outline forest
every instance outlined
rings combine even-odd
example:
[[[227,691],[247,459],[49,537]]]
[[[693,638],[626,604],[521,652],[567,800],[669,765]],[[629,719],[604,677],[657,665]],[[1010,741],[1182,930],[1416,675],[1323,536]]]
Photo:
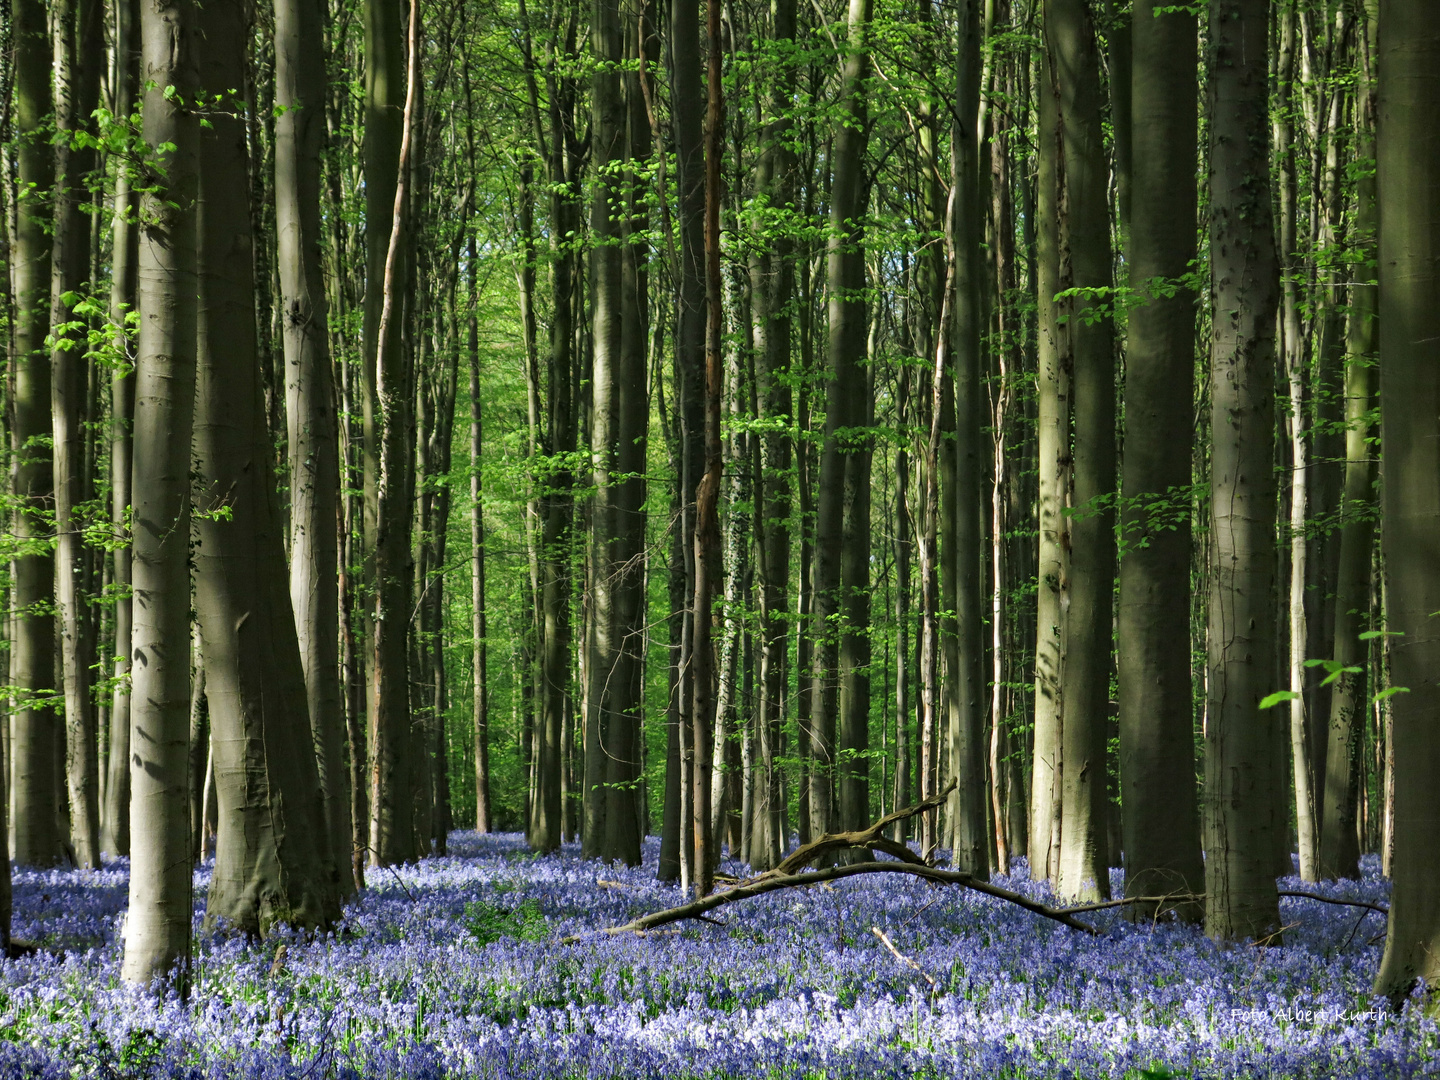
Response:
[[[0,3],[0,218],[5,366],[0,703],[0,1072],[23,1077],[467,1077],[1410,1076],[1440,1061],[1440,632],[1440,256],[1440,3],[1417,0],[6,0]]]

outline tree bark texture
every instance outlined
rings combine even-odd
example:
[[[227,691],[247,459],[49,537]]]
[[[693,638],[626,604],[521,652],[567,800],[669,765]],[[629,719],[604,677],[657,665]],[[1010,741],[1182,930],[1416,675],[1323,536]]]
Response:
[[[1191,562],[1191,476],[1196,290],[1183,280],[1196,253],[1197,26],[1195,16],[1179,11],[1155,12],[1158,0],[1140,0],[1133,17],[1133,110],[1130,136],[1134,165],[1128,250],[1132,288],[1141,293],[1129,316],[1124,392],[1126,425],[1122,497],[1117,669],[1126,897],[1200,892],[1204,886],[1195,780],[1191,659],[1176,643],[1190,640]],[[1174,907],[1185,920],[1198,920],[1204,912],[1195,904]]]
[[[140,314],[134,426],[132,576],[133,585],[131,791],[131,868],[122,977],[145,986],[175,970],[182,981],[187,977],[191,919],[188,781],[188,714],[190,683],[190,600],[189,577],[191,439],[196,368],[196,203],[199,173],[200,123],[190,105],[199,91],[200,49],[197,8],[192,0],[143,0],[141,19],[144,143],[164,167],[164,186],[144,193],[141,202],[138,286]]]
[[[1280,927],[1274,871],[1279,802],[1275,796],[1283,784],[1283,730],[1276,710],[1259,710],[1260,700],[1273,690],[1276,628],[1276,495],[1273,471],[1275,320],[1279,284],[1269,180],[1266,65],[1269,5],[1261,0],[1211,0],[1209,37],[1211,305],[1211,498],[1204,821],[1207,934],[1219,940],[1262,938]]]

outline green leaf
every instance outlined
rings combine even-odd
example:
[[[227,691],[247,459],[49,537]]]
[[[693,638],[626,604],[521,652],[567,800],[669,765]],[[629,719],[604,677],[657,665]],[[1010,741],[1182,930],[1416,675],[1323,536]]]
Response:
[[[1374,702],[1381,702],[1397,694],[1410,692],[1409,687],[1390,687],[1376,694],[1374,698]]]
[[[1286,702],[1300,698],[1301,694],[1291,691],[1278,691],[1263,698],[1259,704],[1259,709],[1269,709],[1283,702]]]

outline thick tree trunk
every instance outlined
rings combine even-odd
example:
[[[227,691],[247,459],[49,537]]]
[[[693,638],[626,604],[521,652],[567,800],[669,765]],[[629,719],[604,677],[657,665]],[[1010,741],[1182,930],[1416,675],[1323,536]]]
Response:
[[[853,432],[869,421],[867,384],[864,219],[867,207],[864,161],[870,135],[865,90],[870,76],[869,27],[872,13],[870,0],[849,0],[837,124],[832,140],[830,235],[826,245],[829,340],[825,385],[826,419],[818,482],[813,622],[817,633],[813,686],[811,829],[814,836],[868,818],[868,760],[854,755],[868,744],[868,605],[869,453],[868,441]]]
[[[15,209],[13,264],[15,323],[12,330],[14,369],[12,448],[15,458],[12,489],[18,503],[13,526],[19,552],[13,561],[15,619],[10,674],[20,697],[12,722],[11,767],[12,857],[18,865],[51,866],[63,858],[55,764],[59,719],[49,697],[55,690],[54,558],[46,542],[54,492],[51,453],[51,362],[44,343],[50,330],[51,256],[49,197],[54,175],[53,152],[42,132],[49,124],[51,51],[44,0],[12,0],[11,31],[15,49],[16,184],[23,195]]]
[[[388,0],[367,0],[365,7],[366,102],[365,121],[366,260],[362,416],[363,427],[365,559],[370,594],[367,717],[370,758],[369,855],[372,866],[403,862],[413,855],[408,749],[411,742],[408,670],[410,507],[405,491],[408,474],[407,422],[409,381],[399,328],[409,273],[403,256],[406,198],[397,196],[397,185],[408,170],[402,161],[407,101],[400,4]],[[391,310],[385,334],[380,333],[388,302]]]
[[[198,378],[194,431],[199,487],[195,589],[214,745],[219,818],[216,865],[207,900],[206,922],[263,934],[276,924],[323,928],[340,915],[340,875],[332,850],[307,703],[306,684],[284,560],[284,524],[277,506],[257,349],[247,185],[248,155],[243,123],[226,109],[216,115],[202,134],[198,226],[199,249]],[[204,91],[223,98],[242,78],[247,13],[241,0],[208,0],[201,11]]]
[[[179,963],[179,980],[186,980],[191,936],[191,864],[186,856],[189,825],[187,764],[190,675],[189,503],[196,346],[196,202],[199,173],[200,117],[186,106],[198,94],[201,44],[194,0],[145,0],[141,20],[144,98],[142,139],[164,168],[165,187],[146,192],[141,201],[138,289],[141,320],[137,353],[134,439],[132,577],[134,590],[131,771],[131,868],[122,977],[141,986],[169,976]]]
[[[128,545],[117,545],[113,553],[113,583],[116,593],[114,616],[114,688],[110,711],[108,756],[101,838],[102,849],[117,857],[130,854],[129,822],[131,709],[130,693],[132,600],[131,589],[131,553]],[[110,319],[121,325],[136,304],[139,229],[134,218],[139,199],[130,186],[128,171],[121,169],[116,180],[112,237]],[[130,505],[132,440],[135,385],[134,373],[118,367],[111,373],[110,438],[111,526],[121,536]],[[115,6],[115,115],[128,116],[133,109],[140,71],[139,0],[119,0]]]
[[[590,42],[598,64],[591,78],[591,155],[594,171],[590,212],[593,358],[591,376],[591,484],[595,490],[590,510],[590,583],[588,611],[591,623],[587,643],[582,800],[582,852],[591,857],[602,855],[605,841],[606,781],[614,748],[610,732],[623,689],[615,683],[619,646],[615,602],[617,564],[615,492],[611,472],[617,470],[619,385],[617,368],[622,344],[620,231],[623,211],[622,173],[626,121],[622,91],[623,38],[618,0],[592,0]]]
[[[1257,938],[1275,933],[1280,924],[1274,870],[1279,803],[1275,794],[1283,781],[1283,734],[1276,711],[1258,709],[1261,699],[1273,689],[1275,618],[1274,346],[1278,275],[1268,176],[1267,72],[1268,4],[1264,0],[1210,0],[1210,249],[1212,254],[1211,421],[1211,532],[1205,780],[1206,930],[1215,939]]]
[[[1038,492],[1038,563],[1034,723],[1028,859],[1031,876],[1037,880],[1058,880],[1062,781],[1062,733],[1067,712],[1068,614],[1071,604],[1071,523],[1066,513],[1073,495],[1070,416],[1074,359],[1072,338],[1053,297],[1071,285],[1061,250],[1063,204],[1060,198],[1065,180],[1064,135],[1048,49],[1042,56],[1042,84],[1039,89],[1036,261],[1038,265],[1039,343],[1037,394]]]
[[[1060,446],[1060,453],[1073,453],[1070,503],[1068,595],[1060,613],[1069,644],[1061,664],[1059,864],[1049,868],[1063,897],[1089,900],[1109,897],[1106,833],[1106,745],[1115,551],[1111,498],[1115,485],[1115,428],[1113,323],[1090,299],[1053,299],[1042,285],[1042,303],[1055,305],[1056,332],[1070,358],[1073,444]],[[1079,0],[1047,0],[1045,11],[1045,83],[1041,95],[1056,97],[1056,183],[1059,289],[1098,290],[1103,297],[1112,284],[1107,207],[1107,172],[1101,132],[1102,96],[1098,44],[1087,6]]]
[[[91,690],[93,634],[85,585],[85,551],[76,509],[89,498],[85,457],[88,371],[84,319],[74,319],[71,301],[90,275],[91,216],[84,208],[85,188],[96,165],[96,151],[84,141],[98,103],[103,51],[102,4],[97,0],[58,0],[50,5],[54,40],[55,164],[51,274],[52,378],[52,417],[56,536],[55,581],[64,687],[66,754],[72,837],[76,859],[83,868],[100,867],[100,811],[96,716]]]
[[[353,891],[349,786],[344,759],[345,730],[339,666],[337,513],[340,489],[334,392],[329,351],[328,313],[321,262],[320,156],[325,130],[324,10],[320,0],[277,0],[275,7],[275,68],[276,88],[275,173],[276,224],[286,378],[285,385],[290,502],[290,593],[304,672],[310,728],[325,811],[325,830],[344,896]]]
[[[1128,249],[1132,287],[1146,291],[1130,314],[1124,389],[1126,418],[1117,664],[1126,896],[1152,896],[1203,891],[1203,873],[1195,782],[1191,657],[1174,643],[1190,640],[1191,562],[1190,500],[1196,292],[1179,284],[1196,252],[1197,22],[1184,11],[1154,12],[1159,0],[1141,0],[1133,17],[1133,113],[1131,138],[1135,167]],[[1197,904],[1183,904],[1173,908],[1186,920],[1197,921],[1204,913]]]
[[[1381,540],[1389,578],[1387,630],[1398,635],[1392,641],[1392,685],[1408,689],[1391,698],[1394,782],[1393,886],[1385,951],[1375,985],[1398,1008],[1418,979],[1433,987],[1440,979],[1440,802],[1434,797],[1440,778],[1440,682],[1440,642],[1433,614],[1440,606],[1440,579],[1434,574],[1440,533],[1440,480],[1434,450],[1440,430],[1440,370],[1434,362],[1434,343],[1440,336],[1440,283],[1435,237],[1440,217],[1440,134],[1434,123],[1440,103],[1440,7],[1420,0],[1379,0],[1377,149],[1380,225],[1379,258],[1380,376],[1383,387],[1382,453],[1385,502]],[[1432,994],[1423,1006],[1434,1015],[1438,1006]]]

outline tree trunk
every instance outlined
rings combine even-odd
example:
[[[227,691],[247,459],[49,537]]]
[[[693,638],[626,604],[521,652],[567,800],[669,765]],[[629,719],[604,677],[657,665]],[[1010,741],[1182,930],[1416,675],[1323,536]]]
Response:
[[[203,643],[207,697],[216,752],[215,770],[219,813],[216,866],[207,901],[207,926],[223,922],[245,933],[266,933],[275,924],[323,928],[340,915],[340,874],[334,859],[308,713],[305,677],[284,560],[284,529],[270,467],[271,451],[256,344],[245,131],[232,101],[226,100],[202,135],[198,224],[199,251],[198,378],[194,434],[200,488],[195,563],[195,603]],[[200,19],[205,91],[223,99],[243,74],[247,13],[241,0],[207,0]]]
[[[1331,694],[1322,805],[1318,874],[1323,878],[1358,878],[1360,845],[1356,830],[1359,798],[1364,776],[1363,745],[1368,712],[1367,675],[1369,648],[1360,637],[1369,624],[1372,560],[1374,535],[1375,471],[1370,414],[1376,401],[1371,369],[1378,337],[1376,282],[1368,269],[1351,281],[1344,376],[1345,450],[1343,495],[1340,510],[1340,551],[1336,599],[1333,661],[1339,674]],[[1366,23],[1362,47],[1362,77],[1357,93],[1357,164],[1375,160],[1373,73],[1376,26],[1373,9]],[[1366,257],[1354,264],[1357,268],[1373,266],[1377,227],[1376,180],[1373,173],[1356,178],[1353,243]]]
[[[42,131],[49,126],[51,49],[47,26],[47,5],[41,0],[12,0],[11,32],[15,47],[16,188],[23,194],[16,205],[13,262],[15,322],[12,332],[14,364],[12,450],[15,456],[13,490],[17,504],[14,523],[18,551],[13,562],[15,618],[10,672],[20,699],[14,712],[11,757],[12,858],[19,865],[51,866],[63,859],[58,821],[60,809],[54,766],[59,720],[51,698],[55,690],[54,558],[47,543],[51,528],[48,519],[54,494],[51,452],[51,363],[44,344],[50,329],[51,262],[50,201],[55,157]]]
[[[869,444],[852,430],[867,425],[869,400],[867,392],[864,218],[868,206],[864,164],[870,132],[865,92],[870,73],[869,28],[872,13],[870,0],[849,0],[837,124],[832,140],[830,235],[826,245],[829,340],[825,388],[826,414],[818,483],[814,598],[815,654],[813,690],[811,835],[862,824],[868,813],[868,759],[853,756],[867,748],[868,738],[868,594],[850,594],[851,585],[862,591],[868,582],[869,498]]]
[[[277,0],[275,7],[276,124],[275,137],[275,200],[284,353],[290,504],[290,592],[305,680],[309,721],[325,811],[325,830],[344,896],[353,891],[349,786],[344,761],[344,718],[340,684],[337,521],[340,486],[334,392],[329,351],[328,311],[321,263],[320,156],[325,130],[324,10],[319,0]]]
[[[1196,252],[1197,27],[1195,16],[1183,11],[1154,12],[1159,0],[1141,0],[1133,17],[1133,113],[1131,135],[1134,162],[1128,254],[1132,286],[1143,293],[1130,313],[1124,391],[1126,425],[1123,479],[1117,673],[1119,697],[1123,843],[1127,897],[1201,892],[1204,886],[1195,782],[1191,657],[1175,643],[1190,641],[1191,473],[1196,292],[1182,281]],[[1190,922],[1204,914],[1197,904],[1168,906]]]
[[[789,309],[794,285],[793,243],[782,228],[769,244],[761,245],[751,260],[751,319],[755,350],[757,419],[772,421],[757,435],[759,454],[756,530],[760,617],[759,700],[755,716],[756,766],[753,790],[751,868],[761,873],[777,864],[789,839],[782,834],[780,778],[778,760],[785,707],[790,558],[790,436],[774,426],[789,422],[793,401],[789,378],[791,371],[791,321]],[[795,81],[794,65],[783,65],[770,89],[755,182],[757,195],[756,231],[766,231],[769,215],[794,210],[795,160],[788,143],[792,126],[787,113]],[[796,0],[779,0],[772,9],[771,38],[776,43],[794,42],[796,30]]]
[[[1279,928],[1274,859],[1278,802],[1275,794],[1283,781],[1282,732],[1276,712],[1257,708],[1274,686],[1275,603],[1274,340],[1278,276],[1269,187],[1266,61],[1269,5],[1262,0],[1210,0],[1210,250],[1212,254],[1211,417],[1211,536],[1205,777],[1206,932],[1220,940],[1264,937]]]
[[[475,831],[482,834],[490,833],[492,826],[492,799],[490,787],[489,741],[489,696],[487,656],[488,635],[486,600],[486,542],[483,509],[483,427],[479,377],[480,373],[478,325],[477,256],[474,231],[467,237],[467,304],[466,327],[469,368],[470,450],[469,490],[471,501],[470,540],[472,627],[474,773],[476,786]]]
[[[1071,521],[1067,514],[1072,498],[1072,471],[1070,413],[1074,359],[1072,337],[1053,298],[1071,285],[1061,247],[1065,171],[1064,138],[1053,59],[1047,49],[1043,54],[1038,116],[1037,245],[1039,322],[1039,365],[1037,387],[1038,494],[1036,507],[1039,525],[1034,720],[1028,862],[1033,879],[1058,881],[1062,783],[1062,737],[1068,702],[1068,615],[1071,605]]]
[[[956,665],[949,673],[953,686],[948,740],[952,774],[958,783],[948,802],[953,867],[981,878],[989,876],[991,844],[986,815],[984,629],[981,605],[984,570],[984,540],[981,491],[984,483],[982,400],[985,396],[982,292],[984,277],[979,131],[982,21],[979,0],[963,0],[958,10],[958,46],[955,67],[957,120],[951,129],[952,205],[947,234],[952,269],[951,322],[941,333],[952,336],[948,347],[955,380],[955,432],[951,527],[954,552],[944,565],[953,575],[958,638],[953,653]]]
[[[88,498],[85,458],[88,370],[84,319],[73,314],[74,300],[89,276],[91,216],[84,208],[84,188],[96,166],[96,151],[84,142],[98,103],[103,50],[102,4],[97,0],[58,0],[50,5],[54,37],[55,165],[51,274],[52,378],[52,417],[56,536],[55,571],[64,690],[67,773],[74,849],[80,867],[100,867],[98,747],[95,710],[91,690],[93,635],[85,587],[83,535],[75,512]]]
[[[132,576],[134,590],[131,773],[131,869],[122,977],[144,987],[175,972],[182,984],[187,979],[191,929],[191,864],[185,853],[189,828],[188,785],[188,731],[190,616],[189,572],[191,439],[196,371],[196,201],[199,173],[200,117],[186,105],[199,93],[200,44],[194,0],[145,0],[140,21],[145,81],[142,140],[164,169],[165,185],[143,194],[140,219],[145,225],[139,247],[138,290],[141,319],[137,354],[134,434]]]
[[[132,601],[131,588],[131,553],[128,545],[117,545],[113,551],[115,688],[112,695],[101,847],[116,857],[130,854],[129,820],[131,709],[130,693]],[[121,325],[135,308],[139,229],[134,218],[140,200],[131,188],[127,169],[120,169],[116,178],[112,240],[110,320]],[[122,536],[131,498],[132,421],[134,413],[135,380],[133,372],[118,367],[111,373],[110,440],[111,528]],[[140,69],[139,0],[119,0],[115,6],[115,116],[129,116],[133,110]]]
[[[405,59],[400,23],[401,5],[391,0],[365,0],[366,107],[365,122],[366,259],[362,414],[365,506],[365,560],[372,601],[369,624],[367,720],[370,755],[370,862],[377,867],[405,861],[413,855],[408,747],[411,742],[408,669],[410,505],[407,497],[409,382],[399,325],[410,273],[403,254],[407,200],[397,188],[409,170],[402,153],[410,95],[404,82]]]
[[[1440,666],[1440,644],[1432,614],[1440,607],[1440,581],[1434,573],[1440,494],[1434,450],[1440,431],[1440,370],[1434,363],[1434,341],[1440,337],[1440,279],[1434,239],[1440,215],[1440,188],[1436,184],[1440,137],[1434,123],[1440,104],[1440,7],[1417,0],[1379,0],[1377,167],[1380,226],[1379,257],[1380,377],[1384,392],[1382,455],[1385,499],[1381,541],[1389,580],[1387,629],[1392,633],[1392,685],[1409,690],[1391,698],[1394,782],[1393,885],[1386,945],[1375,987],[1398,1008],[1419,978],[1433,987],[1440,979],[1440,804],[1434,796],[1440,777],[1440,688],[1434,677]],[[1432,1016],[1438,1006],[1432,994],[1423,1004]]]

